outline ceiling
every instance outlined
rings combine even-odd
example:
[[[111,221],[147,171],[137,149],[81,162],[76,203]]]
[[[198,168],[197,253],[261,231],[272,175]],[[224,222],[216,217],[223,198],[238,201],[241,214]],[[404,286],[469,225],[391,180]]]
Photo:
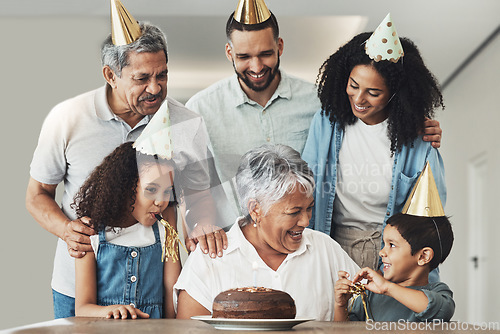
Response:
[[[342,44],[358,33],[375,29],[383,18],[390,12],[399,35],[412,39],[419,47],[428,66],[441,83],[448,79],[457,68],[497,29],[500,23],[500,0],[392,0],[359,0],[355,1],[337,0],[266,0],[268,7],[277,16],[285,46],[280,66],[289,73],[314,81],[322,62]],[[238,0],[120,0],[136,19],[149,21],[158,25],[166,32],[169,44],[170,68],[175,67],[175,77],[170,76],[169,92],[181,100],[185,100],[195,92],[232,73],[232,67],[224,56],[225,32],[225,23],[230,13],[236,8]],[[109,16],[109,0],[0,0],[0,17],[90,17],[101,18]]]

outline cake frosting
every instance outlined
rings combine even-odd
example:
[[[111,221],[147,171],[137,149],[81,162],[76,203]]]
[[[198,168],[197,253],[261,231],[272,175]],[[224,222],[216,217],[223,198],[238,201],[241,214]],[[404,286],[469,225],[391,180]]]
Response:
[[[296,312],[295,302],[289,294],[283,291],[260,287],[243,287],[224,291],[217,295],[213,303],[213,318],[229,318],[252,319],[291,319],[295,318]]]

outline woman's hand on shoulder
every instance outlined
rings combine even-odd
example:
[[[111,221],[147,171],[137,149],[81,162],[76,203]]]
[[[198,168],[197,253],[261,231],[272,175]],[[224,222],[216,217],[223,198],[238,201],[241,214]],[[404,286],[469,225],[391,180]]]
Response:
[[[423,140],[429,142],[431,142],[432,147],[437,148],[441,147],[442,130],[439,121],[426,118],[424,123],[423,136]]]

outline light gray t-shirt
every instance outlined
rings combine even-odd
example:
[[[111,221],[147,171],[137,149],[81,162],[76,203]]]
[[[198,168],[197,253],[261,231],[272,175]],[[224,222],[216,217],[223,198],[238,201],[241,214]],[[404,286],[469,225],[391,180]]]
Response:
[[[135,141],[152,117],[147,115],[133,128],[112,112],[107,102],[106,95],[107,85],[67,100],[54,107],[45,119],[31,165],[30,174],[32,178],[42,183],[54,185],[64,181],[64,191],[62,199],[62,210],[71,220],[76,218],[74,211],[70,206],[77,191],[96,166],[118,146],[127,141]],[[181,172],[182,186],[195,190],[204,190],[209,188],[210,182],[207,160],[209,154],[208,147],[208,137],[202,118],[173,99],[167,97],[171,120],[171,129],[174,161]],[[74,297],[74,259],[69,256],[65,242],[59,238],[55,256],[52,283],[52,288],[65,295]]]
[[[228,200],[233,201],[232,208],[234,213],[229,221],[234,222],[240,211],[232,182],[240,162],[241,156],[251,149],[266,143],[289,145],[301,154],[306,141],[310,124],[314,115],[320,108],[315,85],[306,81],[286,74],[281,70],[281,80],[275,92],[264,108],[248,97],[241,88],[236,74],[220,81],[194,95],[186,104],[188,108],[202,115],[206,123],[214,154],[216,166],[222,183],[227,194],[234,194]]]

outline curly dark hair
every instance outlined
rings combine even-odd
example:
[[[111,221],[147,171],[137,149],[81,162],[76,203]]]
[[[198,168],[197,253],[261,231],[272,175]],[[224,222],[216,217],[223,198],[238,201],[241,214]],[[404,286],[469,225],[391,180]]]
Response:
[[[434,109],[440,106],[444,109],[443,99],[438,82],[431,72],[427,69],[415,44],[407,38],[400,38],[405,55],[396,63],[385,61],[374,62],[365,52],[365,43],[372,33],[366,32],[357,35],[326,60],[321,67],[317,78],[318,90],[318,96],[321,102],[323,114],[329,117],[331,123],[338,122],[343,129],[347,125],[354,124],[357,119],[352,112],[346,90],[350,73],[356,65],[368,65],[373,67],[383,78],[391,96],[395,94],[386,107],[388,114],[388,135],[391,141],[391,153],[401,149],[403,145],[409,144],[418,137],[418,133],[422,129],[426,117],[433,117]]]
[[[135,202],[136,188],[139,178],[138,160],[141,166],[151,164],[167,164],[175,167],[174,161],[159,158],[155,156],[140,153],[133,148],[133,142],[126,142],[116,148],[112,153],[105,157],[101,164],[95,168],[74,197],[74,201],[71,205],[75,210],[78,218],[86,216],[91,218],[93,226],[96,230],[102,230],[105,226],[116,227],[121,227],[126,218],[133,210],[133,206]],[[175,192],[174,190],[174,197],[168,205],[172,205],[176,203]]]

